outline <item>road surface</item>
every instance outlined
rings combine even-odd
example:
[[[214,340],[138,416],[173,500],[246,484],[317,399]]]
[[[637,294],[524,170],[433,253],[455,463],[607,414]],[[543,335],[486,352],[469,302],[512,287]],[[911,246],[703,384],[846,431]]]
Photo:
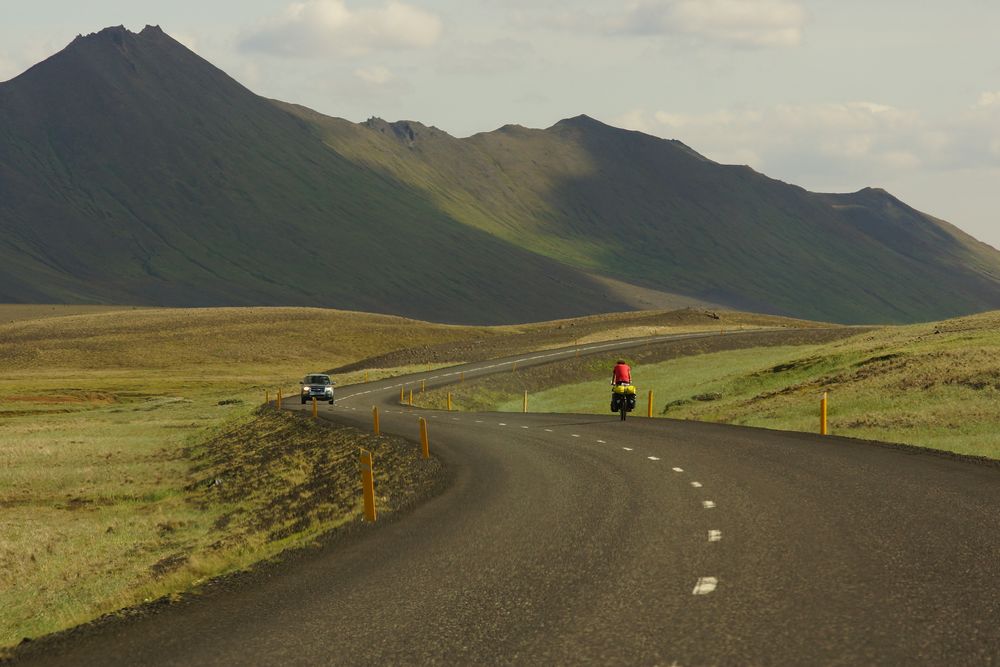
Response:
[[[749,665],[1000,665],[1000,468],[927,452],[827,437],[669,420],[557,414],[457,413],[399,407],[399,379],[341,389],[336,406],[320,406],[321,417],[370,428],[371,405],[382,406],[382,431],[416,439],[418,414],[428,418],[433,453],[448,464],[453,479],[445,491],[395,520],[367,525],[252,582],[150,615],[84,632],[24,656],[26,663],[79,665],[302,664]],[[575,354],[571,348],[411,376],[406,385],[433,387],[484,373],[502,372]]]

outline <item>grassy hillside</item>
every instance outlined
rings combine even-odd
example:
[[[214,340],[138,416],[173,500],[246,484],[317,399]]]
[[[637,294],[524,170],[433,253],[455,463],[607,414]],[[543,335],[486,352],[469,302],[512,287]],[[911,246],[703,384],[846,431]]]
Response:
[[[997,312],[936,323],[881,329],[821,343],[802,337],[793,347],[784,342],[740,349],[704,348],[696,353],[670,357],[636,357],[633,377],[641,391],[640,412],[645,415],[647,390],[654,389],[654,415],[789,430],[818,432],[818,404],[822,391],[830,391],[829,426],[832,434],[930,447],[970,455],[1000,459],[1000,316]],[[520,378],[495,378],[470,385],[458,395],[456,405],[470,409],[520,411],[522,391],[529,388],[531,411],[603,413],[607,410],[607,376],[611,358],[522,372]]]
[[[122,303],[156,305],[317,305],[418,316],[439,321],[503,323],[624,309],[626,304],[582,274],[450,218],[421,193],[374,174],[320,143],[312,126],[249,91],[154,27],[136,35],[117,27],[75,40],[68,48],[0,87],[0,301]]]
[[[287,106],[322,129],[324,139],[340,153],[420,188],[451,216],[498,237],[579,268],[661,290],[746,309],[845,322],[895,322],[931,319],[1000,307],[1000,253],[946,223],[916,211],[883,191],[870,189],[847,195],[818,195],[766,177],[746,167],[718,165],[682,144],[607,126],[585,116],[562,121],[545,131],[509,126],[461,140],[414,122],[387,123],[374,118],[361,126]]]

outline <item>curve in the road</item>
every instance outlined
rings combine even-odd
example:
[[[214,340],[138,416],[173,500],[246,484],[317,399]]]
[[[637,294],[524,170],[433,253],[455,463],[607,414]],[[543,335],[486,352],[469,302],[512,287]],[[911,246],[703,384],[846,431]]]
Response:
[[[260,581],[52,647],[31,659],[62,664],[214,664],[255,663],[338,664],[993,664],[1000,660],[1000,521],[1000,469],[913,449],[881,447],[848,439],[669,420],[586,415],[449,413],[398,406],[398,387],[426,381],[427,386],[577,354],[573,347],[347,388],[322,417],[368,428],[371,404],[382,407],[382,430],[414,438],[418,414],[431,422],[433,450],[454,472],[451,486],[398,521],[372,525]],[[601,344],[604,350],[648,341]]]

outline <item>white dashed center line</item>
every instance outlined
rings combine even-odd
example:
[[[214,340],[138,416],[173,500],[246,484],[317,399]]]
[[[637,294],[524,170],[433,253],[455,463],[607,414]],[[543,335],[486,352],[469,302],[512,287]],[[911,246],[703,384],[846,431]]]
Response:
[[[633,451],[633,449],[631,448],[626,447],[622,447],[623,450],[628,451]]]
[[[716,589],[718,581],[716,577],[703,577],[698,579],[697,583],[693,591],[693,595],[703,595],[711,593]]]
[[[673,467],[672,470],[675,472],[679,473],[683,473],[684,472],[682,468],[677,467]]]
[[[581,436],[578,434],[571,434],[571,437],[575,438],[579,438]]]
[[[527,426],[523,426],[523,425],[519,428],[525,429],[529,429],[529,427]]]
[[[498,426],[504,427],[508,425],[505,423],[498,423]]]
[[[660,458],[653,456],[648,456],[647,458],[652,461],[659,461],[660,459]]]
[[[706,501],[702,501],[703,507],[706,509],[714,508],[716,506],[714,502],[710,500],[704,500]]]
[[[554,431],[551,429],[544,429],[545,432],[551,433]]]
[[[696,481],[692,481],[691,484],[692,487],[697,488],[701,488],[702,486],[702,484],[701,483]]]
[[[722,537],[721,530],[708,530],[708,542],[716,542],[721,541]]]
[[[606,442],[604,440],[598,439],[597,442],[602,444],[606,444]]]

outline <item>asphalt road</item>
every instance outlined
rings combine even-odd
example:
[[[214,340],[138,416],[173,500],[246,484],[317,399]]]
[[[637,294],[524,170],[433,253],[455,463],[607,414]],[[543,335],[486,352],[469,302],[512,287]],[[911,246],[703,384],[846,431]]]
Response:
[[[826,437],[666,420],[608,416],[452,413],[400,408],[397,380],[343,389],[335,407],[321,406],[322,417],[369,427],[371,405],[382,405],[382,430],[416,438],[418,414],[428,417],[433,453],[449,464],[453,479],[447,490],[394,521],[376,523],[245,586],[81,635],[30,656],[28,662],[81,665],[300,664],[915,665],[1000,665],[1000,468],[915,450]],[[424,379],[434,386],[479,373],[509,371],[513,359],[411,377],[409,387]],[[524,355],[517,366],[549,361],[572,351]]]

